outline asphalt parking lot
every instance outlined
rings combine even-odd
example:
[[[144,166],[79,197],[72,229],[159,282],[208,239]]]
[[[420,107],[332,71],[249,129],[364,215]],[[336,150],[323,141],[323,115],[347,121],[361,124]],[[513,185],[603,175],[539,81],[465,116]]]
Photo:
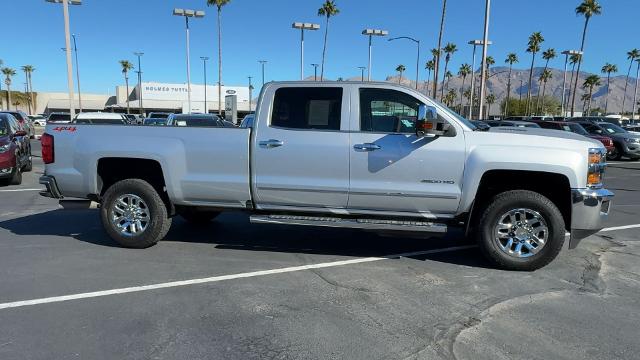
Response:
[[[640,227],[628,227],[640,223],[640,161],[612,163],[607,174],[607,187],[617,194],[606,230],[583,241],[577,250],[566,250],[550,265],[531,274],[490,269],[475,248],[461,240],[460,233],[436,240],[385,237],[367,232],[249,224],[247,215],[239,213],[224,214],[206,227],[192,227],[177,218],[166,240],[147,250],[121,249],[103,233],[96,210],[60,210],[56,201],[38,196],[38,179],[44,168],[38,157],[32,173],[25,174],[23,185],[0,188],[0,359],[384,359],[640,359]]]

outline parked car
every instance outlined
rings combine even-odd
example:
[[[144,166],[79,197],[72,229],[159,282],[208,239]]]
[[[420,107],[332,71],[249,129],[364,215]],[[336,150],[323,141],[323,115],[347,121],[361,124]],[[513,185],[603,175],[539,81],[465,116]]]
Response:
[[[77,115],[72,122],[74,124],[84,124],[107,125],[125,125],[129,124],[129,120],[127,118],[124,114],[114,113],[92,112],[84,112]]]
[[[30,115],[27,117],[29,117],[34,125],[37,126],[43,127],[46,126],[46,122],[47,118],[42,115]]]
[[[548,116],[532,116],[526,121],[553,121],[554,119],[554,117]]]
[[[40,182],[48,189],[42,194],[48,197],[89,199],[100,203],[100,215],[105,232],[125,247],[148,248],[166,236],[175,214],[191,222],[208,222],[222,211],[240,210],[250,213],[250,222],[325,227],[358,228],[388,233],[401,231],[423,234],[424,238],[443,235],[455,227],[475,238],[483,254],[497,267],[516,270],[532,270],[550,263],[562,249],[567,230],[571,232],[568,248],[574,248],[581,239],[600,230],[608,215],[613,194],[604,188],[605,150],[602,144],[574,133],[527,128],[502,127],[486,132],[478,131],[474,125],[418,91],[397,84],[368,82],[269,82],[263,87],[253,128],[196,127],[104,127],[81,125],[57,131],[50,125],[41,139],[45,173]]]
[[[540,121],[536,122],[541,128],[559,130],[571,132],[584,136],[588,137],[601,142],[607,150],[607,154],[610,155],[615,149],[613,141],[610,137],[596,134],[591,134],[584,129],[580,124],[575,122],[557,121]]]
[[[144,119],[143,125],[152,126],[165,126],[167,123],[167,119],[165,118],[148,118]]]
[[[33,124],[28,116],[25,112],[19,110],[17,111],[4,111],[0,112],[10,114],[18,121],[20,125],[27,133],[27,137],[32,139],[35,138],[35,130]]]
[[[498,121],[490,120],[486,120],[488,121],[485,121],[489,126],[494,127],[515,127],[524,128],[522,127],[529,128],[539,128],[541,127],[537,124],[532,122],[527,121],[505,120]]]
[[[52,112],[54,113],[50,113],[47,119],[47,124],[51,123],[51,124],[55,123],[59,124],[70,123],[71,121],[71,117],[69,113],[57,112]]]
[[[253,126],[253,122],[255,118],[255,114],[247,114],[242,120],[240,126],[242,128],[250,128]]]
[[[604,122],[613,124],[618,126],[622,126],[620,119],[616,118],[612,118],[603,116],[583,116],[581,117],[574,117],[569,119],[569,121],[578,121],[576,122],[588,121],[594,123],[600,123]]]
[[[510,117],[506,117],[502,120],[517,121],[526,121],[530,119],[530,117],[528,116],[508,116]]]
[[[236,127],[231,122],[225,121],[216,115],[212,114],[171,114],[167,120],[167,126],[190,127]]]
[[[586,131],[592,134],[610,137],[614,144],[614,149],[609,153],[608,158],[611,160],[619,160],[623,157],[626,157],[632,160],[636,160],[640,159],[640,135],[630,133],[626,130],[614,124],[607,122],[577,121],[573,120],[584,127]]]
[[[14,116],[8,113],[0,113],[0,185],[18,185],[22,183],[22,171],[32,171],[32,161],[30,141],[25,130]]]
[[[147,117],[150,118],[161,118],[166,119],[171,115],[172,115],[171,113],[159,112],[150,112]]]
[[[491,127],[487,122],[480,120],[470,120],[471,123],[477,128],[482,131],[488,131]]]
[[[139,124],[139,117],[138,115],[130,114],[124,114],[125,117],[128,124],[132,125],[136,125]]]

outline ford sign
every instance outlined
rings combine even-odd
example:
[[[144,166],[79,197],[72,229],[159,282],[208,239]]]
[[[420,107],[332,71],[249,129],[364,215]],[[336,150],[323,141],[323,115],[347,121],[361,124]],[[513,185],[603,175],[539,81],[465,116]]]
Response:
[[[236,91],[234,90],[226,90],[226,94],[231,95],[237,94],[236,93]]]

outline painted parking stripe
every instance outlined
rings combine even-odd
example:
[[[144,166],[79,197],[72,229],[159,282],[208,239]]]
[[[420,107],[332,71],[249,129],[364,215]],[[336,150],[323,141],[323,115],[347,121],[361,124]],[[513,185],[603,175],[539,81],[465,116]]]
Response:
[[[632,224],[634,225],[629,225],[614,227],[606,228],[601,230],[601,232],[606,232],[622,230],[638,228],[640,228],[640,224]]]
[[[46,189],[42,188],[37,188],[39,189],[32,188],[34,189],[12,189],[0,190],[0,192],[19,192],[36,191],[43,191]]]
[[[209,283],[214,283],[228,280],[257,277],[269,275],[288,273],[308,270],[343,266],[374,262],[405,257],[451,252],[475,248],[475,245],[461,246],[391,255],[380,257],[370,257],[339,261],[297,266],[268,270],[250,272],[187,280],[153,284],[141,286],[122,288],[61,296],[35,299],[5,303],[0,303],[0,310],[5,309],[68,301],[75,300],[146,291]]]

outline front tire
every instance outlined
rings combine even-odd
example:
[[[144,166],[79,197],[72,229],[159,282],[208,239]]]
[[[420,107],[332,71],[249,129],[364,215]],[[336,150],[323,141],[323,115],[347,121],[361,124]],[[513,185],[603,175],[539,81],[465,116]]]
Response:
[[[154,245],[165,237],[170,228],[172,220],[168,215],[167,207],[154,187],[146,181],[139,179],[127,179],[115,183],[105,191],[100,212],[102,224],[109,236],[125,248],[147,248]]]
[[[12,176],[9,181],[9,184],[12,185],[21,185],[22,183],[22,171],[20,167],[16,165],[16,167]]]
[[[617,144],[607,157],[607,159],[613,161],[617,161],[621,160],[622,156],[622,148],[621,150]]]
[[[532,271],[543,267],[555,259],[561,250],[565,239],[565,224],[562,215],[557,207],[551,200],[538,193],[525,190],[515,190],[501,193],[489,201],[483,210],[477,225],[477,242],[484,256],[496,267],[508,270]]]
[[[32,152],[29,152],[28,159],[26,164],[23,169],[24,172],[31,172],[33,169],[33,159],[31,153]]]

